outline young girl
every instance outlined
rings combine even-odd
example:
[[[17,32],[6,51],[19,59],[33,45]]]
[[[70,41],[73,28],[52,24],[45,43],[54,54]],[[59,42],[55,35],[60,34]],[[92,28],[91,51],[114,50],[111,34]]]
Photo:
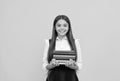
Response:
[[[81,65],[82,65],[81,52],[80,46],[79,39],[74,39],[72,32],[71,26],[69,18],[65,15],[58,15],[55,19],[53,24],[52,37],[51,39],[45,39],[45,45],[43,59],[43,67],[47,72],[47,77],[46,81],[79,81],[76,72],[82,68]],[[60,64],[57,60],[53,58],[53,51],[73,51],[71,50],[75,51],[75,56],[76,60],[69,59],[71,60],[67,61],[66,61],[64,65]]]

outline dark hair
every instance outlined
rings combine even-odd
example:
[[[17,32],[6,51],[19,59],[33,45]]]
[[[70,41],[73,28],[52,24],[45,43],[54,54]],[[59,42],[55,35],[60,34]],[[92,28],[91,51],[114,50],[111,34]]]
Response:
[[[53,51],[55,48],[55,43],[57,35],[56,27],[55,26],[58,20],[62,19],[66,21],[67,22],[69,26],[68,26],[69,28],[68,32],[66,34],[67,37],[72,50],[74,50],[76,53],[76,48],[73,36],[70,22],[69,18],[65,15],[58,15],[55,19],[53,23],[52,37],[50,40],[48,52],[48,59],[47,57],[48,61],[49,64],[52,58],[52,55]],[[77,58],[77,53],[76,56]]]

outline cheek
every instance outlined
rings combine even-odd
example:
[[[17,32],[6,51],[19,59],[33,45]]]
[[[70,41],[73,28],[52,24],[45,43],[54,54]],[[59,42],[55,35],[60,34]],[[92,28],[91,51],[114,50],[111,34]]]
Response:
[[[60,28],[59,27],[55,27],[57,28],[55,29],[58,34]]]
[[[67,26],[66,30],[68,31],[69,29]]]
[[[57,31],[59,29],[56,25],[55,30]]]

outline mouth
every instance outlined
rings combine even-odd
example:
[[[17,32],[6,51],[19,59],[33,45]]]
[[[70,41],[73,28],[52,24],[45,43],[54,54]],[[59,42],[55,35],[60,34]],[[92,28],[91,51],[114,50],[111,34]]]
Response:
[[[66,32],[66,30],[61,30],[58,32],[62,33]]]

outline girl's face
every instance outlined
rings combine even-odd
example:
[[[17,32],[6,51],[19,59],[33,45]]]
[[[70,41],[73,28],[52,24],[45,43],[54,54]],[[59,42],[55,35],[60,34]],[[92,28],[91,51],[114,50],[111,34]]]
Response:
[[[56,32],[57,30],[58,35],[63,36],[67,34],[65,33],[67,33],[69,29],[69,25],[68,24],[64,19],[59,19],[61,20],[58,20],[55,27],[56,27]]]

